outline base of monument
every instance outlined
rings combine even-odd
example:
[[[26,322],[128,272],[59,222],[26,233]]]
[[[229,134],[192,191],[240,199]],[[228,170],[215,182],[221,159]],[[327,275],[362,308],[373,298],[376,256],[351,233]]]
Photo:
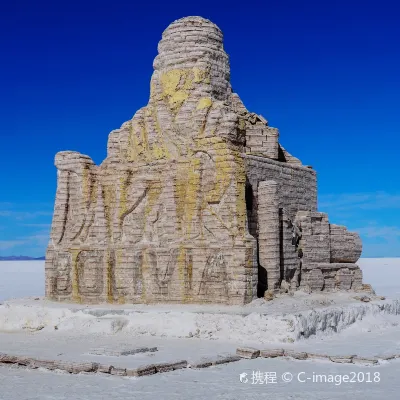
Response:
[[[31,298],[11,300],[0,306],[0,328],[2,332],[16,331],[49,333],[65,331],[84,334],[90,333],[107,334],[126,333],[133,336],[143,336],[179,338],[195,338],[231,341],[237,343],[251,342],[256,343],[281,342],[291,343],[303,338],[321,335],[330,335],[341,331],[368,316],[391,314],[396,315],[400,314],[400,300],[387,300],[371,294],[345,292],[309,294],[299,291],[290,296],[285,295],[279,296],[271,303],[263,299],[258,299],[245,306],[199,305],[111,305],[107,304],[93,305],[83,305],[52,302],[43,298]]]

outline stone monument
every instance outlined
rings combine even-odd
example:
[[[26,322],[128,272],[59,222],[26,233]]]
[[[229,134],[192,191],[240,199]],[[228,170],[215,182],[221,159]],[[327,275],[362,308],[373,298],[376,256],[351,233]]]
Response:
[[[107,157],[99,167],[88,156],[72,151],[59,152],[54,159],[59,175],[50,241],[46,256],[46,296],[51,300],[90,303],[154,303],[159,302],[245,304],[268,291],[272,292],[301,290],[312,291],[356,290],[362,286],[362,272],[356,264],[362,248],[359,236],[344,227],[330,224],[326,214],[317,211],[316,173],[287,152],[278,142],[279,132],[260,115],[248,111],[231,87],[229,60],[224,50],[222,31],[210,21],[199,17],[188,17],[173,22],[163,33],[154,62],[149,103],[109,136]]]

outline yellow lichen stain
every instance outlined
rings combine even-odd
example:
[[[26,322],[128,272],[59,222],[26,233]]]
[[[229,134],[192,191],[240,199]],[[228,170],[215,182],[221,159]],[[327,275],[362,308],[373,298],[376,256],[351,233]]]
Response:
[[[129,129],[128,143],[127,156],[127,161],[132,162],[142,160],[147,162],[147,155],[149,151],[148,136],[145,124],[143,120],[139,119],[133,119],[130,124]]]
[[[156,204],[158,200],[162,190],[162,185],[160,180],[156,180],[150,182],[147,193],[147,203],[145,207],[145,216],[148,216],[151,212],[153,208]]]
[[[232,154],[232,150],[228,146],[225,140],[220,137],[208,137],[204,138],[198,138],[196,147],[205,151],[209,151],[215,163],[216,173],[216,177],[214,187],[208,194],[206,198],[207,202],[212,203],[218,203],[226,192],[231,183],[233,176],[233,172],[235,165]]]
[[[184,303],[185,301],[186,295],[185,284],[185,275],[186,257],[186,253],[184,247],[181,245],[179,249],[179,253],[177,258],[178,274],[178,278],[180,283],[181,289],[181,298]]]
[[[103,195],[104,209],[107,228],[109,242],[110,240],[111,242],[113,234],[112,219],[112,215],[115,205],[115,195],[114,186],[112,185],[109,186],[103,185]]]
[[[161,73],[160,80],[162,88],[162,97],[167,100],[170,108],[175,113],[177,113],[184,102],[188,99],[190,91],[193,89],[193,84],[204,82],[209,76],[209,72],[198,68],[193,68],[191,69],[174,69]]]
[[[238,126],[239,130],[244,131],[246,128],[246,122],[243,118],[239,118]]]
[[[97,198],[98,184],[97,180],[94,180],[94,181],[91,188],[90,198],[90,202],[94,204],[98,203],[97,202]]]
[[[121,265],[123,253],[123,248],[122,250],[121,248],[116,250],[115,269],[119,268]],[[126,301],[125,298],[124,294],[120,292],[118,292],[118,303],[121,304],[125,304]],[[116,287],[119,288],[123,287],[123,283],[119,277]]]
[[[174,112],[178,111],[182,104],[189,97],[188,89],[178,88],[183,86],[187,87],[186,81],[188,73],[188,70],[180,69],[174,69],[169,71],[162,73],[160,79],[162,87],[162,93],[164,98],[167,99],[170,107]],[[180,85],[181,81],[184,83]]]
[[[191,257],[190,256],[188,261],[187,259],[186,270],[187,268],[187,277],[185,281],[185,286],[186,290],[185,295],[185,299],[188,301],[186,302],[191,302],[193,299],[191,291],[192,284],[193,278],[193,261]]]
[[[119,178],[120,185],[119,186],[120,193],[119,200],[119,217],[120,223],[121,225],[123,221],[123,217],[124,217],[127,211],[127,193],[128,189],[131,184],[133,172],[129,170],[128,170],[125,175]]]
[[[210,108],[212,105],[212,99],[209,97],[204,97],[200,99],[196,108],[198,110],[204,109],[206,108]]]
[[[119,177],[120,184],[120,188],[119,213],[119,217],[121,221],[122,219],[122,218],[127,208],[127,179],[123,177],[121,177],[120,179]]]
[[[107,262],[107,302],[110,303],[114,303],[113,288],[113,280],[114,270],[113,259],[114,253],[113,255],[113,250],[108,251]]]
[[[71,261],[73,266],[72,273],[72,299],[74,302],[81,303],[82,301],[79,291],[79,281],[78,260],[78,256],[81,250],[77,249],[70,249],[71,257]]]
[[[176,176],[175,181],[175,194],[176,214],[177,218],[178,230],[182,230],[183,226],[182,225],[182,220],[184,215],[185,209],[185,203],[186,189],[188,170],[188,166],[189,162],[184,161],[180,161],[177,166]]]
[[[175,194],[176,208],[178,227],[186,238],[190,237],[192,226],[192,222],[198,208],[200,184],[200,158],[192,157],[187,161],[179,162],[178,165],[176,177]]]
[[[195,83],[201,83],[203,82],[208,84],[210,83],[209,72],[208,70],[200,69],[194,66],[193,71],[194,76],[193,81]]]
[[[143,280],[142,289],[141,300],[142,298],[142,303],[146,303],[147,302],[146,293],[146,279],[144,279],[148,274],[149,265],[147,257],[148,257],[148,251],[146,248],[144,251],[143,249],[142,259],[142,263],[141,268]]]

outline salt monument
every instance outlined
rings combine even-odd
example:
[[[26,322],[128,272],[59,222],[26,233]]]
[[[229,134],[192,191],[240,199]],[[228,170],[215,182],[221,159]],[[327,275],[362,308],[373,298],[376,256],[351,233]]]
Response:
[[[90,303],[154,303],[161,302],[245,304],[267,292],[356,290],[362,287],[362,272],[356,264],[362,248],[359,236],[342,226],[330,224],[327,215],[317,211],[317,187],[315,171],[287,152],[279,143],[279,132],[260,115],[248,111],[231,87],[229,60],[224,50],[222,31],[210,21],[199,17],[188,17],[173,22],[163,33],[154,62],[149,103],[109,136],[107,157],[99,167],[88,156],[72,151],[59,152],[54,159],[59,175],[50,241],[46,256],[46,296],[51,300]]]

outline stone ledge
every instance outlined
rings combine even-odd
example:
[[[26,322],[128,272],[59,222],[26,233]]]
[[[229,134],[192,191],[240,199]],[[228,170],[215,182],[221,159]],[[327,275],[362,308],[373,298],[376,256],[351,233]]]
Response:
[[[25,356],[18,356],[2,353],[0,353],[0,365],[10,365],[10,364],[33,369],[43,368],[49,370],[59,370],[74,374],[78,374],[82,372],[89,373],[98,373],[119,376],[133,376],[138,377],[171,371],[184,368],[187,368],[188,364],[186,360],[182,360],[170,363],[164,363],[147,365],[132,369],[126,368],[116,367],[112,365],[95,363],[96,362],[74,362],[58,360],[40,360]]]
[[[304,360],[324,360],[336,363],[345,363],[350,364],[350,363],[362,366],[375,366],[380,364],[380,361],[387,361],[400,358],[400,354],[380,355],[373,357],[365,357],[358,355],[333,355],[313,353],[301,352],[290,349],[265,349],[259,351],[260,357],[267,358],[284,358],[290,357],[290,358],[303,361]],[[257,354],[257,349],[251,348],[238,348],[237,353],[243,353],[242,358],[257,358],[255,357],[249,357],[250,351],[251,350],[253,354]]]

